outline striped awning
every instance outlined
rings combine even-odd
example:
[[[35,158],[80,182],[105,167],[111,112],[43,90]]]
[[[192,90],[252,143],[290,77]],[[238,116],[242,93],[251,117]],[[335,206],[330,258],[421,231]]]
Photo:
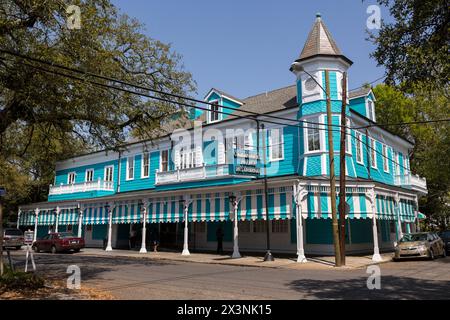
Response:
[[[112,216],[112,224],[131,223],[137,223],[141,222],[141,212],[140,207],[137,201],[135,202],[127,202],[117,203],[113,209]]]
[[[232,219],[232,210],[229,198],[231,193],[206,193],[192,196],[188,209],[188,221],[226,221]],[[183,204],[176,197],[167,197],[163,198],[149,199],[149,204],[147,221],[155,223],[160,222],[179,222],[184,221],[184,212]],[[263,190],[248,190],[237,197],[238,202],[237,217],[240,220],[247,220],[266,219]],[[292,214],[292,189],[285,187],[280,188],[270,188],[268,194],[269,219],[282,219],[291,218]]]
[[[414,222],[415,220],[415,215],[414,211],[415,206],[413,201],[405,199],[400,199],[399,208],[400,206],[400,220],[404,222]]]
[[[31,211],[21,211],[19,221],[19,226],[34,226],[35,224],[35,211],[33,210],[29,210]]]
[[[314,190],[309,191],[306,197],[302,201],[302,214],[303,218],[318,219],[322,218],[325,219],[332,218],[331,211],[331,197],[329,191],[328,193],[329,188],[314,188]],[[350,207],[346,217],[350,219],[359,219],[372,218],[373,214],[372,213],[370,199],[367,197],[363,188],[356,188],[351,192],[346,193],[346,201]],[[339,197],[336,200],[336,209],[338,208],[339,202]]]
[[[96,203],[98,204],[94,204],[86,205],[84,206],[83,215],[83,224],[91,225],[92,224],[108,224],[108,214],[104,206],[106,204],[102,203]]]
[[[376,207],[377,219],[386,220],[397,220],[397,215],[395,207],[395,202],[393,197],[386,196],[382,195],[376,195]]]
[[[396,209],[394,197],[391,197],[383,195],[377,195],[376,199],[377,219],[388,220],[397,220],[399,217],[401,221],[406,222],[414,222],[415,218],[414,207],[415,209],[414,201],[408,199],[400,198],[399,205]]]
[[[58,218],[58,224],[61,225],[74,225],[79,223],[79,212],[78,208],[74,207],[75,208],[64,208],[60,209],[60,212]]]
[[[55,225],[56,221],[56,218],[55,209],[48,209],[44,210],[39,210],[38,221],[38,225]]]

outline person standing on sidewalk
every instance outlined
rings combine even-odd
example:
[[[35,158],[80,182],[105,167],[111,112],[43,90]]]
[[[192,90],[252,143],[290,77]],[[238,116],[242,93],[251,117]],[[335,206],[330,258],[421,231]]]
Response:
[[[223,254],[223,240],[224,234],[221,226],[220,225],[216,231],[217,245],[217,254]]]

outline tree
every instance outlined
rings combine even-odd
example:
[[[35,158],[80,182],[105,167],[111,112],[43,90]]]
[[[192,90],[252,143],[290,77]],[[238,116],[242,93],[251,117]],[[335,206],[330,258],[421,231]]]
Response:
[[[178,106],[178,102],[187,103],[182,99],[171,99],[174,103],[162,102],[115,90],[98,87],[87,81],[76,80],[44,71],[57,69],[50,66],[23,59],[3,52],[0,56],[0,184],[7,184],[9,188],[9,205],[15,205],[17,201],[28,200],[38,201],[45,199],[46,188],[52,179],[55,160],[69,157],[78,153],[100,148],[119,149],[131,135],[140,139],[150,137],[152,132],[175,116],[184,116],[184,110]],[[172,51],[169,45],[148,37],[142,33],[143,27],[139,22],[119,13],[109,0],[85,0],[81,1],[63,0],[14,0],[0,2],[0,50],[15,52],[50,62],[95,73],[166,92],[187,96],[195,91],[195,84],[190,73],[185,71],[181,63],[181,57]],[[81,10],[81,29],[70,29],[67,23],[68,15],[65,10],[75,3]],[[169,98],[162,94],[154,93],[158,97]],[[111,82],[95,80],[107,84]]]
[[[449,0],[378,0],[379,4],[387,7],[394,21],[393,23],[386,23],[384,18],[379,34],[371,34],[370,39],[378,46],[372,55],[378,63],[386,68],[388,84],[401,84],[407,88],[418,82],[428,82],[435,83],[437,87],[443,87],[448,90],[449,60],[450,39],[449,30],[450,12],[448,8]],[[448,96],[448,91],[444,93]]]
[[[425,213],[433,215],[436,220],[443,221],[442,217],[450,217],[449,197],[450,193],[450,163],[447,158],[450,153],[450,125],[446,122],[387,127],[392,131],[415,142],[415,146],[411,155],[411,167],[412,171],[427,178],[428,195],[421,200],[420,204]],[[417,83],[410,88],[411,93],[405,94],[398,89],[384,84],[380,84],[374,88],[374,93],[377,98],[377,122],[382,123],[396,123],[450,118],[450,105],[442,89],[435,89],[433,84]]]

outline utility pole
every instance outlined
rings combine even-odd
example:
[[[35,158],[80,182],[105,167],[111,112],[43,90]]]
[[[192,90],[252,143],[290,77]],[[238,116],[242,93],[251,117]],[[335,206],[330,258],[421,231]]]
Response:
[[[346,212],[346,194],[345,190],[346,186],[346,152],[345,148],[346,142],[346,111],[347,89],[347,74],[348,73],[344,72],[342,82],[342,107],[341,112],[340,147],[340,181],[339,204],[339,211],[340,233],[340,245],[341,261],[342,265],[346,265],[345,250],[345,240],[346,236],[345,231],[345,227],[346,221],[345,216]]]
[[[333,132],[332,123],[331,101],[330,94],[329,75],[329,71],[325,69],[326,96],[327,120],[328,134],[329,156],[330,178],[330,193],[331,201],[332,221],[332,225],[333,239],[335,251],[335,266],[338,267],[342,266],[341,257],[339,239],[339,229],[337,217],[336,206],[336,189],[335,184],[336,176],[335,178],[334,157]]]

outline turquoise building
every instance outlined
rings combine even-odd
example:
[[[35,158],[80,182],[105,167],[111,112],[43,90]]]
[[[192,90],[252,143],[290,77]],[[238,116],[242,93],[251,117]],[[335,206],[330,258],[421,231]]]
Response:
[[[410,172],[409,156],[414,144],[376,124],[376,98],[369,86],[348,92],[346,99],[346,119],[345,172],[340,172],[339,147],[344,77],[353,62],[341,52],[321,18],[318,14],[298,59],[291,66],[293,85],[245,98],[238,98],[213,87],[204,97],[208,110],[193,109],[189,119],[178,119],[164,125],[164,132],[151,141],[130,142],[124,152],[100,151],[57,162],[54,184],[50,186],[47,202],[24,205],[19,208],[18,228],[37,230],[35,236],[40,237],[52,231],[70,230],[84,237],[88,246],[106,246],[106,250],[130,247],[130,233],[143,253],[154,240],[159,241],[161,247],[183,249],[182,254],[189,254],[189,250],[215,250],[217,245],[216,231],[221,228],[224,234],[224,250],[233,250],[233,257],[239,257],[239,251],[266,251],[266,230],[270,231],[271,251],[296,254],[300,263],[306,261],[305,254],[333,254],[331,211],[329,150],[333,147],[337,192],[341,173],[346,175],[346,250],[352,253],[374,252],[373,260],[378,260],[380,250],[390,250],[403,233],[416,231],[419,197],[427,193],[426,180]],[[330,99],[333,145],[329,144],[327,124],[327,91]]]

